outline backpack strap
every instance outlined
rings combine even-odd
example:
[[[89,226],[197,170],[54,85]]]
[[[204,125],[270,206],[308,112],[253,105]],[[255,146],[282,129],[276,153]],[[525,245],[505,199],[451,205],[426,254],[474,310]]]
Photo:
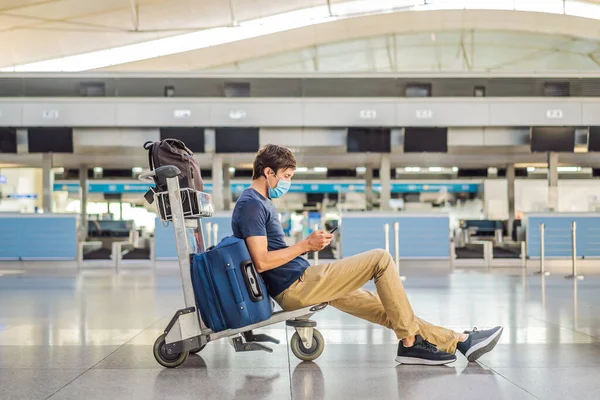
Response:
[[[149,165],[150,171],[154,171],[153,154],[154,142],[150,141],[147,141],[143,146],[148,152]],[[144,195],[144,197],[149,204],[152,204],[154,201],[154,195],[156,192],[155,188],[150,188]],[[155,184],[156,185],[157,183],[156,178],[154,178]]]
[[[154,142],[150,141],[147,141],[143,146],[148,152],[149,165],[150,171],[152,171],[156,168],[155,167],[153,160],[153,154]]]
[[[164,140],[168,145],[182,150],[191,156],[193,153],[184,143],[184,142],[178,139],[174,139],[170,138]]]

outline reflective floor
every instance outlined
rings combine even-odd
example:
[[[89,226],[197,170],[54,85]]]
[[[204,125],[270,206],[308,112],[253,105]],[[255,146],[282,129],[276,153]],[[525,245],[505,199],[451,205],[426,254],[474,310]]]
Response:
[[[405,269],[407,292],[417,314],[427,320],[460,331],[476,326],[481,329],[499,324],[505,327],[501,341],[493,352],[470,364],[461,356],[453,365],[441,367],[398,366],[394,361],[397,344],[392,332],[329,308],[314,317],[326,342],[324,354],[314,363],[299,363],[284,343],[294,332],[281,324],[261,330],[283,341],[271,354],[262,352],[238,353],[224,340],[210,343],[198,356],[193,356],[179,369],[169,370],[157,365],[152,354],[152,344],[165,327],[173,312],[183,305],[178,270],[170,268],[153,271],[140,268],[119,271],[98,270],[50,272],[51,268],[21,270],[19,266],[0,265],[0,399],[360,399],[471,399],[600,399],[600,276],[588,276],[582,281],[566,280],[561,273],[546,277],[522,276],[519,270],[460,270],[453,273],[424,264]]]

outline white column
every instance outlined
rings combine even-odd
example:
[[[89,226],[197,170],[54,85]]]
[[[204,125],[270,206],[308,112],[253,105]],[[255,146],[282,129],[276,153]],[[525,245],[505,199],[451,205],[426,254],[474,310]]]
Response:
[[[215,210],[220,211],[224,209],[223,184],[224,184],[223,169],[223,156],[219,154],[214,154],[213,158],[212,171],[212,199]]]
[[[365,173],[365,187],[366,209],[368,210],[373,210],[373,166],[367,166]]]
[[[508,210],[508,236],[512,235],[515,217],[515,166],[511,164],[507,166],[507,170],[506,174],[507,184]]]
[[[52,169],[52,154],[46,153],[42,155],[42,186],[43,190],[42,195],[42,208],[44,213],[51,213],[53,210],[52,199],[53,201],[53,184],[54,179]]]
[[[554,211],[558,211],[558,153],[548,153],[547,158],[548,156],[548,209]]]
[[[230,186],[231,174],[229,171],[229,165],[225,164],[223,167],[223,196],[224,200],[223,202],[224,206],[224,210],[231,210],[232,198],[231,188]]]
[[[88,225],[87,209],[88,199],[89,184],[88,173],[88,169],[87,165],[81,165],[79,170],[80,190],[80,199],[81,203],[80,212],[80,233],[83,241],[87,237]]]
[[[390,210],[389,204],[391,197],[391,173],[390,154],[382,154],[381,159],[381,164],[379,173],[381,186],[380,203],[380,210]]]

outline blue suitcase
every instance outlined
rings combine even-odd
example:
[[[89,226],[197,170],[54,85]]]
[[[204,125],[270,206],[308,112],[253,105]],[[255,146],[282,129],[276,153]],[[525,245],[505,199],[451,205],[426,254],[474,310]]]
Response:
[[[243,239],[231,236],[225,238],[217,245],[205,253],[193,254],[191,258],[191,275],[197,307],[204,322],[213,332],[217,332],[228,329],[235,329],[263,321],[271,317],[273,309],[265,284],[255,268]]]

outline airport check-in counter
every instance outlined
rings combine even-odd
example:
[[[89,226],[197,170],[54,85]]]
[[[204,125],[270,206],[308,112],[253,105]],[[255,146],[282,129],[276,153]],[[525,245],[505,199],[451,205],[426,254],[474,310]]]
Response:
[[[460,228],[458,232],[454,237],[451,246],[454,264],[456,266],[490,267],[495,266],[519,266],[523,265],[526,254],[524,243],[505,240],[505,222],[500,220],[462,220],[460,223]]]
[[[526,225],[527,249],[527,256],[531,259],[539,259],[542,254],[542,243],[543,243],[543,256],[548,259],[569,259],[573,257],[573,247],[575,247],[575,256],[579,259],[595,259],[600,258],[600,214],[594,213],[528,213],[523,220]]]
[[[77,230],[78,216],[70,214],[0,214],[0,260],[9,261],[75,261],[77,257]]]
[[[450,260],[450,241],[449,216],[445,213],[427,213],[421,214],[411,213],[369,212],[347,212],[342,214],[341,227],[341,251],[342,257],[348,257],[366,251],[374,249],[388,249],[396,258],[396,252],[399,260]]]
[[[152,252],[153,240],[140,238],[139,232],[135,229],[133,221],[121,220],[93,220],[88,222],[87,239],[79,244],[79,257],[78,261],[81,265],[92,264],[96,266],[113,266],[117,267],[128,264],[149,264],[152,260]]]
[[[450,256],[449,236],[449,218],[447,214],[430,213],[426,214],[363,212],[349,212],[343,214],[340,230],[341,250],[341,257],[347,257],[365,251],[378,248],[385,248],[384,224],[389,224],[389,249],[393,254],[395,241],[394,230],[394,222],[398,222],[398,232],[399,256],[403,259],[415,259],[448,260]],[[215,245],[225,237],[232,234],[231,225],[231,213],[216,213],[213,217],[202,221],[206,246]],[[176,260],[175,241],[172,228],[161,225],[161,221],[157,219],[155,234],[155,261],[167,261]]]
[[[499,243],[503,243],[504,227],[503,222],[499,220],[462,220],[460,225],[461,232],[461,236],[465,244],[469,244],[473,240],[479,240],[483,238],[490,239],[488,238],[493,238],[494,242]]]

